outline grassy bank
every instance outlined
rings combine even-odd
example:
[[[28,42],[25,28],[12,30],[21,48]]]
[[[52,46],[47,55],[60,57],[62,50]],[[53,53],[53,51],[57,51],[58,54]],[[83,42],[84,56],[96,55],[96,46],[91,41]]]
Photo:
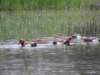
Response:
[[[75,10],[68,10],[70,11],[64,10],[36,10],[34,11],[11,11],[13,12],[9,11],[1,11],[0,14],[0,39],[13,39],[13,38],[15,39],[26,38],[30,39],[34,37],[35,38],[37,37],[48,36],[58,33],[68,34],[76,32],[84,34],[91,34],[89,35],[97,33],[97,35],[100,31],[100,20],[99,22],[100,11],[91,12],[90,10],[85,11]]]
[[[87,8],[90,4],[91,4],[92,0],[0,0],[0,8],[3,9],[10,9],[8,10],[13,9],[38,9],[36,8],[40,9],[44,8],[43,9],[45,8],[48,9],[50,8],[51,9],[56,9],[71,8],[80,8],[80,5],[82,5],[82,6]]]

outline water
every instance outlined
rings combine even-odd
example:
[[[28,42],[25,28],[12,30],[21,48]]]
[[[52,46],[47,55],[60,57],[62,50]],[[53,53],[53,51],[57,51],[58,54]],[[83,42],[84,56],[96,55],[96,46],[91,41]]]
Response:
[[[16,49],[13,53],[13,49],[0,49],[0,75],[100,75],[100,54],[99,56],[100,51],[98,50],[100,50],[99,46],[92,47],[86,46],[88,47],[78,46],[76,47],[72,46],[74,47],[58,48],[54,48],[35,50],[36,49],[31,50],[25,49]]]

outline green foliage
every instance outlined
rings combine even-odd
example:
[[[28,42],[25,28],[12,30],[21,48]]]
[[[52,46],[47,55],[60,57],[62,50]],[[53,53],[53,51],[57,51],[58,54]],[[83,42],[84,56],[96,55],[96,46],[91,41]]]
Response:
[[[0,12],[0,39],[14,39],[12,38],[19,39],[24,38],[29,39],[39,37],[43,37],[52,35],[57,33],[61,33],[66,35],[70,34],[75,33],[75,32],[80,33],[84,35],[89,34],[87,35],[95,34],[95,33],[99,34],[100,30],[100,21],[96,19],[98,19],[99,18],[95,16],[94,12],[92,12],[89,10],[80,12],[80,10],[55,10],[57,11],[53,10],[36,10],[34,11],[4,11]],[[98,15],[100,11],[95,11],[96,15]]]
[[[35,9],[39,8],[39,9],[43,8],[47,8],[45,9],[50,8],[56,9],[71,8],[76,8],[74,7],[79,8],[80,8],[80,6],[83,2],[84,4],[84,6],[88,6],[89,4],[92,0],[0,0],[0,8],[4,9],[2,8],[9,9]]]

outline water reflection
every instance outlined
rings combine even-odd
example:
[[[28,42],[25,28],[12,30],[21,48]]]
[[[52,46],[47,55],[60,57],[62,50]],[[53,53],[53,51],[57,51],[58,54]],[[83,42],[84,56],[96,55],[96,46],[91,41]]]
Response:
[[[92,47],[86,46],[88,47],[78,46],[68,47],[66,49],[62,48],[49,49],[33,50],[22,49],[18,50],[8,49],[0,49],[0,75],[100,75],[100,58],[99,60],[100,54],[100,50],[99,46]]]

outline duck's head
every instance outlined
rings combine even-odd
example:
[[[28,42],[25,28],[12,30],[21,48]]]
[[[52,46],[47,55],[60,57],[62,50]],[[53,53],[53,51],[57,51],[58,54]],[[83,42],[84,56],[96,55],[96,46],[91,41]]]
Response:
[[[20,39],[19,42],[19,44],[24,43],[22,42],[26,42],[22,39]]]
[[[72,38],[75,39],[81,39],[81,35],[76,33],[72,35]]]
[[[20,41],[19,39],[19,43],[23,48],[25,46],[25,42],[22,38]]]

